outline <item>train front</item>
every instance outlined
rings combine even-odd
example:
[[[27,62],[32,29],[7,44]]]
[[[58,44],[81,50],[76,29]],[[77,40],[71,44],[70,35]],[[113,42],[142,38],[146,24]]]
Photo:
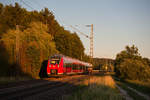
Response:
[[[51,57],[48,61],[47,68],[47,72],[48,76],[54,76],[58,75],[63,74],[62,61],[60,57]]]

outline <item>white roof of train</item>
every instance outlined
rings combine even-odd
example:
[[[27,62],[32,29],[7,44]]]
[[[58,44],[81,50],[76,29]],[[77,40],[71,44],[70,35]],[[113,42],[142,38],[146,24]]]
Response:
[[[79,59],[76,59],[66,56],[60,54],[56,54],[56,55],[51,56],[54,57],[63,57],[64,63],[77,63],[82,64],[86,66],[90,66],[91,68],[92,64],[78,60]]]

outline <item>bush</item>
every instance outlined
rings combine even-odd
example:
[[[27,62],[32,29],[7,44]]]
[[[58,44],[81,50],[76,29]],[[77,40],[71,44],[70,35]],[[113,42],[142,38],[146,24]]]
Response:
[[[138,48],[133,45],[132,47],[126,46],[126,50],[121,51],[119,54],[118,53],[115,61],[115,67],[116,75],[120,78],[130,79],[133,80],[146,80],[150,78],[150,68],[148,63],[147,60],[143,59],[138,52]]]
[[[125,78],[133,80],[138,80],[136,79],[142,80],[146,80],[144,79],[150,78],[150,73],[149,75],[150,71],[150,68],[146,65],[140,60],[129,59],[125,59],[124,61],[119,64],[121,65],[116,66],[116,67],[120,73],[120,77],[119,75],[120,78]]]

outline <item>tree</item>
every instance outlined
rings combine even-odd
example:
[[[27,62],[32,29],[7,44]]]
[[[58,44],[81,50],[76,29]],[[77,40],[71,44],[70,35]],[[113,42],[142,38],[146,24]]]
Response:
[[[107,65],[108,69],[108,70],[113,71],[115,70],[113,70],[114,68],[114,60],[113,59],[105,58],[95,58],[94,57],[93,62],[94,69],[98,69],[99,70],[104,69],[102,67],[106,65]]]
[[[22,9],[18,3],[15,3],[15,6],[9,5],[8,7],[8,5],[4,7],[3,7],[2,11],[3,10],[0,16],[0,22],[1,22],[0,24],[1,28],[0,26],[0,31],[1,35],[3,33],[8,33],[6,32],[10,29],[15,29],[16,27],[16,25],[20,25],[23,26],[22,29],[26,27],[28,27],[26,26],[30,23],[29,20],[28,12],[23,8]]]
[[[150,68],[142,62],[142,60],[127,59],[125,59],[124,62],[123,61],[120,65],[120,69],[119,69],[121,74],[120,75],[121,78],[124,78],[138,80],[136,79],[142,80],[146,80],[144,79],[150,78],[149,76],[150,76],[149,74],[150,70]]]
[[[43,61],[48,59],[50,55],[54,55],[52,54],[57,53],[59,52],[56,49],[55,44],[53,40],[53,37],[49,34],[47,32],[48,29],[47,29],[46,25],[45,25],[40,22],[32,22],[29,26],[28,28],[23,31],[17,30],[9,30],[8,33],[3,35],[2,40],[4,43],[6,47],[6,49],[9,54],[10,59],[9,60],[10,64],[12,64],[16,63],[16,56],[15,56],[17,52],[16,51],[16,38],[18,34],[19,36],[19,50],[18,52],[20,56],[20,68],[23,72],[31,74],[33,76],[37,76],[40,68]]]
[[[68,56],[82,60],[81,59],[83,58],[84,54],[84,48],[82,43],[80,39],[76,33],[70,34],[70,32],[68,31],[66,31],[62,29],[62,32],[58,33],[54,35],[54,38],[56,45],[57,50],[61,53]]]
[[[150,78],[149,72],[150,74],[150,67],[149,69],[148,64],[143,61],[143,59],[138,52],[138,48],[133,45],[134,46],[128,47],[130,46],[126,46],[126,49],[122,51],[120,52],[122,53],[117,54],[115,62],[115,67],[116,75],[121,78],[134,79],[144,80]]]
[[[72,40],[71,47],[71,56],[78,59],[82,60],[84,55],[84,47],[80,39],[76,33],[72,33],[74,34],[71,34],[71,42]]]
[[[148,58],[143,58],[144,62],[148,64],[150,68],[150,59]]]

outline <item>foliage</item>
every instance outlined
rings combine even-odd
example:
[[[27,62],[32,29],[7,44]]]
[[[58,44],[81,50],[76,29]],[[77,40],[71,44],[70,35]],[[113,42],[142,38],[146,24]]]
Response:
[[[150,59],[146,58],[143,58],[143,61],[149,65],[150,68]]]
[[[2,40],[4,43],[6,47],[6,49],[9,54],[9,63],[12,65],[16,63],[17,63],[16,55],[19,54],[19,66],[21,67],[20,69],[24,72],[29,74],[33,76],[37,76],[39,72],[39,70],[41,66],[42,60],[43,62],[46,58],[47,60],[49,56],[55,53],[58,53],[57,49],[56,51],[55,43],[52,41],[53,37],[49,34],[46,32],[48,31],[47,26],[39,22],[32,22],[29,26],[28,28],[23,31],[17,30],[9,30],[7,34],[5,34],[2,36]],[[19,49],[17,52],[16,46],[16,42],[18,46],[19,44]],[[20,41],[16,41],[18,35],[19,38],[17,39]]]
[[[91,59],[90,56],[89,56],[85,54],[84,54],[82,58],[82,60],[86,62],[90,62]]]
[[[25,30],[30,27],[29,24],[34,21],[34,22],[38,21],[39,22],[43,22],[41,23],[46,24],[47,28],[47,33],[49,33],[53,38],[56,44],[56,47],[58,51],[62,54],[75,58],[84,60],[84,56],[85,56],[84,52],[84,48],[82,43],[80,39],[76,33],[72,33],[66,30],[62,27],[59,24],[55,19],[55,17],[52,12],[47,9],[49,8],[46,8],[38,12],[39,11],[28,11],[24,8],[22,8],[17,4],[19,3],[15,3],[15,6],[10,5],[4,6],[1,3],[0,6],[0,12],[1,10],[0,17],[0,36],[1,38],[2,34],[6,34],[8,33],[7,31],[11,29],[15,29],[16,27],[16,25],[18,25],[20,26],[20,30]]]
[[[70,34],[70,33],[69,31],[66,31],[59,33],[55,35],[54,39],[56,43],[56,47],[58,51],[59,50],[62,54],[75,58],[76,58],[81,60],[84,55],[84,48],[82,43],[80,39],[76,33]]]
[[[134,46],[128,47],[130,46],[126,46],[126,49],[122,51],[118,54],[117,54],[115,62],[115,67],[116,75],[121,78],[132,79],[144,80],[150,78],[150,68],[147,62],[142,58],[138,52],[138,48],[133,45]]]
[[[149,77],[150,78],[149,76],[150,68],[141,61],[143,60],[138,60],[134,59],[136,60],[132,59],[125,59],[119,66],[120,70],[119,68],[120,73],[120,77],[123,78],[133,79],[137,79],[141,80],[146,79]]]
[[[16,25],[22,25],[24,29],[25,26],[26,28],[29,23],[29,16],[27,11],[23,8],[22,8],[16,3],[14,7],[11,5],[3,6],[3,8],[1,8],[0,19],[0,34],[6,33],[9,29],[15,29]]]
[[[21,8],[19,4],[17,3],[15,3],[15,6],[9,5],[3,6],[0,2],[0,38],[1,36],[1,35],[5,33],[10,29],[15,29],[17,24],[18,25],[22,26],[19,28],[22,30],[23,30],[27,28],[31,22],[35,21],[39,21],[43,23],[43,24],[47,24],[48,29],[48,33],[52,35],[53,34],[55,34],[59,32],[60,25],[58,23],[55,19],[55,18],[52,12],[49,11],[48,8],[44,8],[46,9],[39,11],[41,12],[35,11],[30,11],[30,12],[25,9],[26,8]]]
[[[113,71],[114,67],[114,60],[113,59],[103,58],[94,58],[93,61],[94,69],[100,70],[105,69],[102,67],[107,66],[108,66],[108,70],[109,70]]]

